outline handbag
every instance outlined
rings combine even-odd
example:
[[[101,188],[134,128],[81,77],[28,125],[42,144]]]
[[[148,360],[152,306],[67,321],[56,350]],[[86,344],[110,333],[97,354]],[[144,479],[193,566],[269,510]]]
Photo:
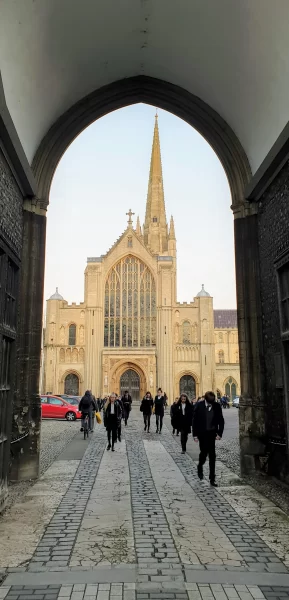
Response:
[[[96,419],[98,424],[101,424],[102,422],[101,416],[99,412],[97,411],[95,414]]]

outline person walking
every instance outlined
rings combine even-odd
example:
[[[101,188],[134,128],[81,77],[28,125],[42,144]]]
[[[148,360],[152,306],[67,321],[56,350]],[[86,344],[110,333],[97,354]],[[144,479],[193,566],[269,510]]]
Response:
[[[182,394],[177,404],[178,410],[177,418],[179,423],[178,428],[181,433],[181,438],[182,454],[186,454],[186,447],[189,433],[191,433],[192,427],[192,420],[193,412],[191,402],[186,394]]]
[[[172,404],[170,409],[171,425],[173,430],[172,433],[174,435],[176,430],[176,434],[178,437],[179,433],[179,427],[178,429],[179,423],[178,415],[179,411],[178,402],[179,402],[179,398],[177,397]]]
[[[215,480],[215,464],[216,460],[215,445],[216,440],[220,440],[224,430],[224,420],[221,406],[216,400],[215,394],[211,391],[205,393],[204,400],[199,401],[195,407],[193,417],[193,437],[195,442],[199,442],[200,451],[198,467],[198,475],[201,481],[203,478],[203,465],[205,464],[208,454],[209,456],[209,477],[210,483],[213,487],[217,487],[217,484]]]
[[[154,401],[154,407],[156,418],[156,433],[161,433],[162,429],[164,413],[165,399],[161,389],[160,387]]]
[[[122,401],[124,413],[123,416],[125,422],[125,426],[127,426],[127,424],[128,420],[132,405],[132,400],[131,396],[128,391],[125,391],[121,399]]]
[[[119,425],[122,415],[120,403],[116,399],[116,394],[112,393],[109,397],[105,410],[104,419],[104,424],[106,428],[107,432],[107,436],[108,442],[107,450],[115,450],[114,446],[117,440],[117,433]]]
[[[91,390],[89,390],[91,395],[92,401],[91,421],[90,429],[92,433],[94,431],[95,419],[95,414],[98,410],[98,404],[96,399]]]
[[[83,397],[81,398],[78,409],[82,414],[81,421],[81,427],[80,431],[83,431],[85,418],[88,414],[89,420],[89,429],[92,430],[92,413],[94,408],[94,404],[92,396],[90,391],[88,390],[87,389]]]
[[[144,425],[144,431],[150,432],[150,423],[152,411],[154,403],[153,398],[150,392],[147,392],[143,399],[140,407],[140,411],[143,413]]]
[[[120,406],[121,412],[121,417],[118,422],[117,434],[117,438],[119,442],[121,442],[122,426],[122,420],[124,417],[124,409],[123,402],[121,396],[116,396],[116,403]]]

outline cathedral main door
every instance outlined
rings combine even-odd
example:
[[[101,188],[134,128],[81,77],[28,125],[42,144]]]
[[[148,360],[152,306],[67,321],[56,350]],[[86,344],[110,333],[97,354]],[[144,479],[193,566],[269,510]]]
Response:
[[[138,401],[140,398],[140,378],[136,371],[132,369],[128,369],[128,370],[124,372],[120,379],[120,392],[122,396],[126,390],[127,390],[131,396],[133,401],[136,400]]]

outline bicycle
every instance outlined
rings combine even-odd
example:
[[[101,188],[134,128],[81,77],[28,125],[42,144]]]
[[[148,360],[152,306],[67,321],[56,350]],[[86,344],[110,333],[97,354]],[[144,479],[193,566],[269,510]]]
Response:
[[[89,437],[89,415],[86,415],[84,419],[83,431],[84,433],[84,440]]]

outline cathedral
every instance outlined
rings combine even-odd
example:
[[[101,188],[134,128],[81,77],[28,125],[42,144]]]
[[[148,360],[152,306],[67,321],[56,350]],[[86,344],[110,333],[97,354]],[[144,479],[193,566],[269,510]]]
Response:
[[[183,391],[192,398],[212,389],[219,395],[226,393],[232,398],[240,393],[237,317],[236,310],[213,310],[213,299],[203,286],[190,303],[178,303],[177,298],[177,260],[176,237],[173,217],[167,222],[164,194],[158,120],[156,115],[154,129],[144,227],[141,227],[139,217],[134,228],[131,208],[127,214],[128,220],[126,229],[106,254],[87,258],[84,281],[84,302],[68,304],[57,290],[47,302],[43,368],[42,393],[81,395],[90,388],[96,397],[102,397],[113,391],[119,394],[128,389],[134,399],[140,399],[148,390],[154,395],[159,386],[166,393],[170,402]]]

